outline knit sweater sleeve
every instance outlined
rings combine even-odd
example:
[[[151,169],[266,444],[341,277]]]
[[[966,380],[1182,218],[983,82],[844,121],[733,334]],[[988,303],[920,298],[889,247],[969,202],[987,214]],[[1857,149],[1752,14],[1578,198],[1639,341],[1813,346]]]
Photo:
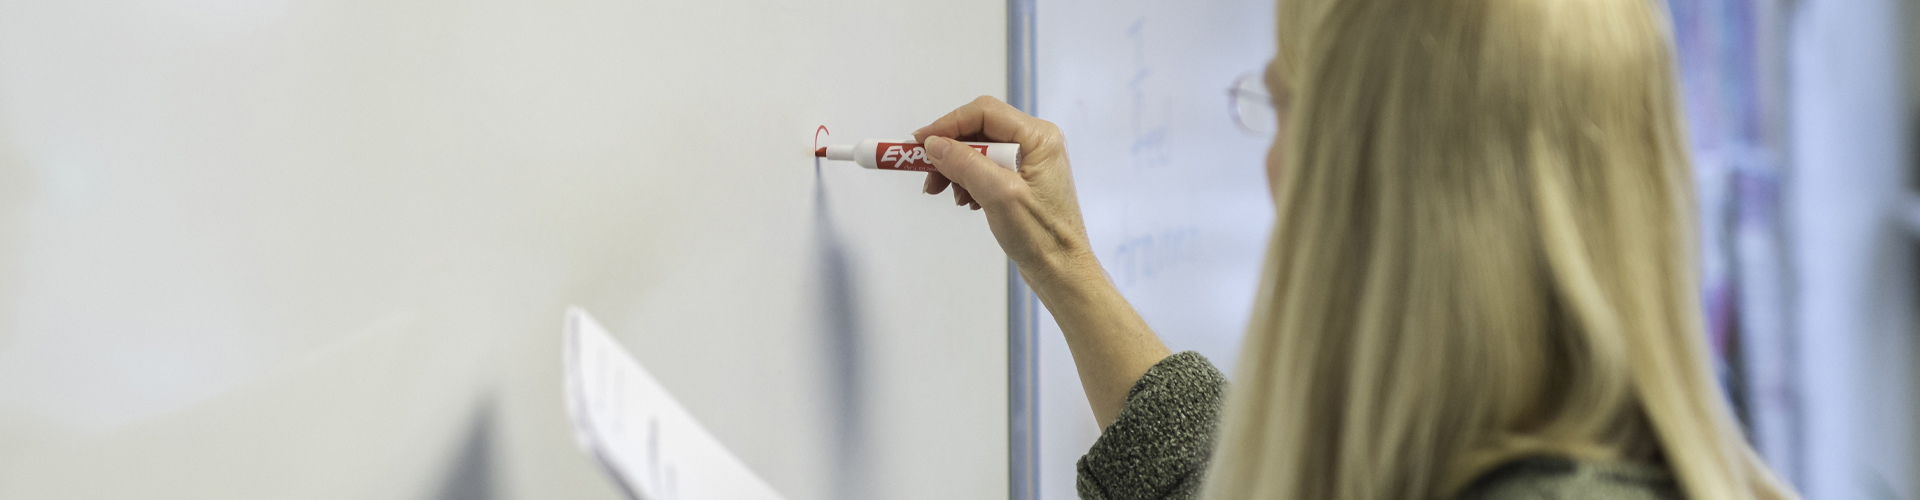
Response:
[[[1226,382],[1224,377],[1203,355],[1188,351],[1167,357],[1148,370],[1132,387],[1121,412],[1077,465],[1077,488],[1081,498],[1090,500],[1187,499],[1196,497],[1213,447],[1213,435]]]

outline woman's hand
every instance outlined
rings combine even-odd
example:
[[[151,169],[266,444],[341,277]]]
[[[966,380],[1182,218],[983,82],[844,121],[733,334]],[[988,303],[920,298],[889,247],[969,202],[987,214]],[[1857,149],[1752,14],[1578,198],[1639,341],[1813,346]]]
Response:
[[[985,210],[990,229],[1008,257],[1017,264],[1030,282],[1104,278],[1091,251],[1083,225],[1062,136],[1056,125],[1026,114],[990,96],[982,96],[914,132],[914,138],[925,145],[928,157],[939,171],[929,174],[923,191],[935,195],[952,186],[957,204]],[[972,148],[958,145],[954,140],[1019,143],[1019,173],[997,165]]]
[[[1170,352],[1106,278],[1090,248],[1081,217],[1061,133],[1053,124],[1030,116],[994,98],[983,96],[913,133],[938,171],[929,175],[924,191],[934,195],[952,185],[957,203],[985,210],[991,231],[1005,252],[1020,268],[1022,276],[1062,329],[1095,417],[1103,430],[1123,409],[1127,393],[1138,378]],[[1020,144],[1019,173],[1004,168],[954,140],[1012,142]]]

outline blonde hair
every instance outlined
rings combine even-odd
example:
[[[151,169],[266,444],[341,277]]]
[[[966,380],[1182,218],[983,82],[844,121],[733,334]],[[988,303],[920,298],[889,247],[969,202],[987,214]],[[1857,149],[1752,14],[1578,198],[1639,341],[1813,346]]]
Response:
[[[1476,477],[1507,460],[1540,453],[1594,461],[1665,461],[1690,499],[1793,498],[1747,447],[1708,368],[1694,259],[1692,182],[1679,115],[1666,20],[1653,0],[1283,0],[1279,9],[1280,54],[1275,62],[1291,81],[1293,120],[1276,194],[1277,218],[1258,299],[1222,423],[1207,494],[1216,499],[1295,499],[1448,498]]]

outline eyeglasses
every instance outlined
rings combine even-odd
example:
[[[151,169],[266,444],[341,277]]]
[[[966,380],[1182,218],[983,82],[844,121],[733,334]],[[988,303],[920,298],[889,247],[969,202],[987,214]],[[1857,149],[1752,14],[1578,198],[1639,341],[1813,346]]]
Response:
[[[1258,72],[1250,72],[1239,76],[1227,91],[1229,98],[1229,112],[1237,126],[1247,133],[1258,136],[1270,136],[1278,130],[1278,117],[1273,105],[1272,97],[1266,88],[1263,76]]]

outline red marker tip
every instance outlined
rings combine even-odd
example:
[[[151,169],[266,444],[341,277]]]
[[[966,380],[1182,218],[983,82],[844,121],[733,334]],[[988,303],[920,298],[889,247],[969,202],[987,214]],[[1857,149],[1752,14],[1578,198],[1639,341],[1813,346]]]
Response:
[[[815,150],[815,157],[827,157],[827,148],[822,147]]]

